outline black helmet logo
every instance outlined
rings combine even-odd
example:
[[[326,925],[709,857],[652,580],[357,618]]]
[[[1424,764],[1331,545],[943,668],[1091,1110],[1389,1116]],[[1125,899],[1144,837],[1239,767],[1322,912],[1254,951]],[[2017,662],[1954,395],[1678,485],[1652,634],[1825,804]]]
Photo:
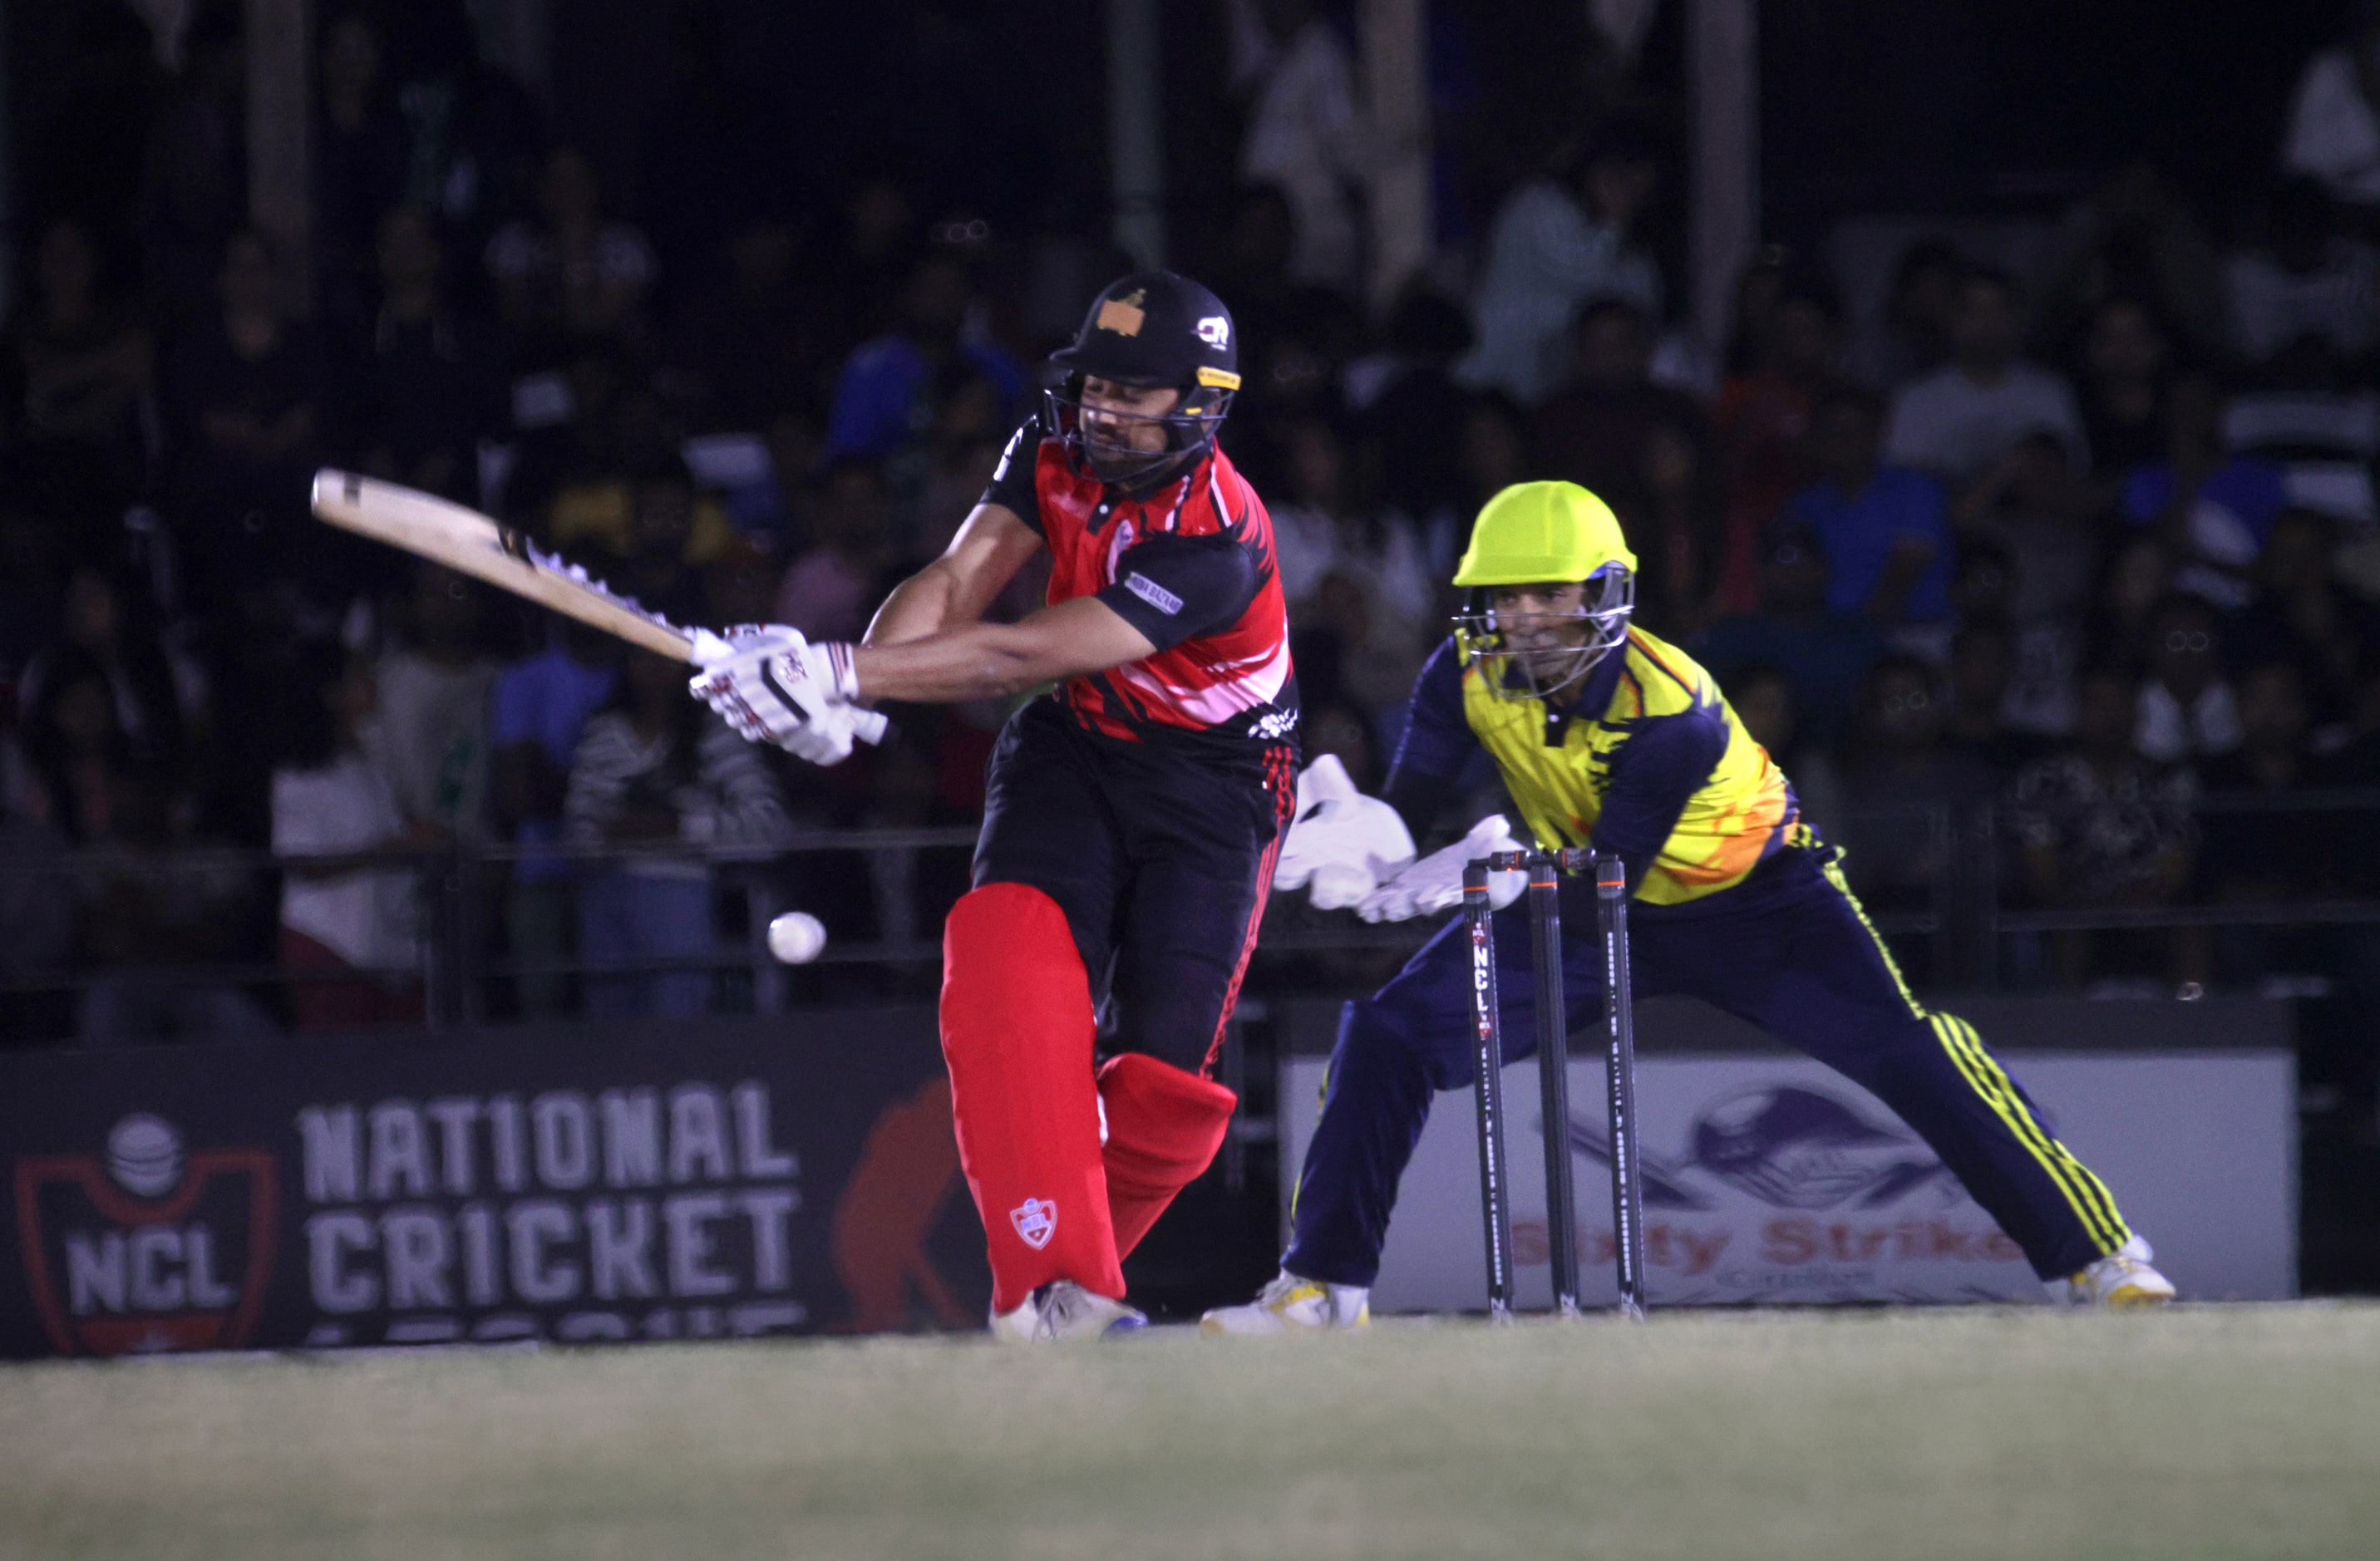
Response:
[[[1097,329],[1125,336],[1137,336],[1146,321],[1145,290],[1136,289],[1124,296],[1102,301],[1098,310],[1095,322]]]
[[[1229,345],[1231,326],[1228,317],[1218,314],[1200,319],[1196,327],[1196,334],[1211,347],[1221,349]]]

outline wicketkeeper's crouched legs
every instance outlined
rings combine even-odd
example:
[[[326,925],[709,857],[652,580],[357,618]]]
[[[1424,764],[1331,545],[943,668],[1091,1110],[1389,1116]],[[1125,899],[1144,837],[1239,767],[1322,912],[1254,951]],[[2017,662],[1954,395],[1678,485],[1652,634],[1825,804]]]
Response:
[[[1809,873],[1802,890],[1744,914],[1657,926],[1649,919],[1637,937],[1636,961],[1658,966],[1658,986],[1693,993],[1760,1025],[1870,1090],[1928,1144],[2046,1280],[2067,1277],[2122,1246],[2131,1235],[2106,1185],[2057,1139],[2034,1104],[1964,1020],[1927,1010],[1912,997],[1836,867],[1829,863]]]
[[[962,1166],[986,1231],[997,1313],[1014,1312],[1043,1283],[1070,1278],[1096,1294],[1120,1299],[1125,1292],[1110,1212],[1099,1124],[1099,1109],[1091,1062],[1095,1023],[1087,977],[1064,914],[1048,895],[1026,885],[994,882],[964,895],[947,918],[941,1023]]]
[[[1436,1092],[1469,1085],[1473,1079],[1467,931],[1459,918],[1450,922],[1376,995],[1346,1004],[1328,1072],[1321,1117],[1308,1147],[1293,1205],[1293,1238],[1282,1267],[1302,1278],[1367,1287],[1375,1280],[1401,1177],[1420,1138]],[[1534,1008],[1527,922],[1517,908],[1495,916],[1504,1059],[1517,1061],[1535,1053]],[[1573,1014],[1599,1011],[1601,985],[1593,962],[1573,952],[1565,962],[1567,998]]]

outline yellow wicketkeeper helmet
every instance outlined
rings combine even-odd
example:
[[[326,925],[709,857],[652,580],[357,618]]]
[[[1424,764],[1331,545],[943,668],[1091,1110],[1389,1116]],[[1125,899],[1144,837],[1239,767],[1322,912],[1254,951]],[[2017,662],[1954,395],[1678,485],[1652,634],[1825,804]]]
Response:
[[[1491,498],[1477,517],[1469,545],[1456,569],[1452,583],[1470,591],[1466,610],[1456,618],[1457,639],[1468,659],[1484,667],[1490,689],[1509,698],[1548,698],[1574,686],[1615,647],[1623,642],[1633,605],[1636,561],[1614,513],[1599,497],[1575,483],[1538,480],[1509,487]],[[1574,583],[1584,586],[1579,607],[1569,616],[1587,625],[1584,642],[1574,647],[1547,644],[1545,614],[1532,615],[1536,643],[1517,646],[1496,618],[1492,588]]]

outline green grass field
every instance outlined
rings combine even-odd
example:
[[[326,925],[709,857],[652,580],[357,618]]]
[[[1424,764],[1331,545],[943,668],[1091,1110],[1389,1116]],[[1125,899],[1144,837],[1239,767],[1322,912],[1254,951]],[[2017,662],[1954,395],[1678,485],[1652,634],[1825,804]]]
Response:
[[[2091,1557],[2370,1556],[2380,1554],[2380,1307],[2312,1304],[2118,1317],[2032,1310],[1673,1315],[1651,1324],[1392,1325],[1339,1340],[1214,1341],[1175,1329],[1111,1347],[1020,1351],[952,1339],[35,1365],[0,1370],[0,1556],[346,1557]]]

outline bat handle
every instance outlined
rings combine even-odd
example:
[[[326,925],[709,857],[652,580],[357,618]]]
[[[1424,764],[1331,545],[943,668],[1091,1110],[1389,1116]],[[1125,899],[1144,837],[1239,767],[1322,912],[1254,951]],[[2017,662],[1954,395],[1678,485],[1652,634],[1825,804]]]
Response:
[[[853,732],[856,737],[871,745],[880,745],[891,732],[891,722],[884,714],[873,710],[861,710],[854,712]]]

